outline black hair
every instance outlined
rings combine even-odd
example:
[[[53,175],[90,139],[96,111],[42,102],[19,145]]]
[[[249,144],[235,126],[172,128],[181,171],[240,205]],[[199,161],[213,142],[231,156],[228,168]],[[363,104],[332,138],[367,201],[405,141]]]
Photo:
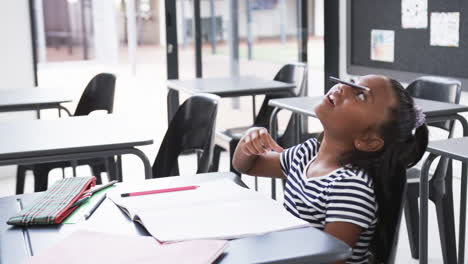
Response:
[[[389,83],[396,98],[397,104],[391,110],[388,118],[377,127],[377,131],[384,141],[384,146],[378,152],[367,152],[355,150],[341,156],[339,160],[341,164],[350,164],[357,169],[364,169],[372,179],[378,207],[377,212],[378,221],[370,248],[373,263],[385,263],[390,256],[391,250],[395,245],[395,238],[400,218],[406,185],[406,169],[416,164],[422,157],[427,148],[428,140],[428,127],[424,124],[415,129],[417,115],[412,97],[397,80],[389,79]]]

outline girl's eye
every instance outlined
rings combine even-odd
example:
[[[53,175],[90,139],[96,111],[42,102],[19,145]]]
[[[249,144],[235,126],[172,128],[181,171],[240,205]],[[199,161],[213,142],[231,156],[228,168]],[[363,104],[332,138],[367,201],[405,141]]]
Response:
[[[356,97],[360,100],[364,102],[366,99],[366,97],[365,93],[361,92],[358,92],[356,95]]]

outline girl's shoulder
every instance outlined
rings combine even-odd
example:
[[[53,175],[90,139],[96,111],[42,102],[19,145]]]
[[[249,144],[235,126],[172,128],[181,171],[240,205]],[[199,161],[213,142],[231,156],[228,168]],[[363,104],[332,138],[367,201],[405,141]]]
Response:
[[[318,148],[319,144],[318,140],[316,139],[318,138],[311,138],[307,139],[307,140],[303,142],[303,144],[307,144],[315,147]]]
[[[319,145],[318,141],[314,138],[310,138],[302,143],[293,146],[286,149],[282,154],[282,156],[286,157],[286,160],[293,162],[295,159],[298,163],[299,161],[304,162],[308,162],[313,157],[317,154]]]
[[[336,174],[332,176],[331,185],[343,185],[341,184],[350,185],[357,185],[373,191],[373,183],[372,179],[365,170],[361,169],[357,169],[350,166],[345,166]]]
[[[314,156],[317,154],[319,146],[319,143],[317,139],[315,138],[311,138],[307,140],[300,144],[295,146],[296,150],[296,154],[302,154],[306,153],[312,155],[310,156]]]

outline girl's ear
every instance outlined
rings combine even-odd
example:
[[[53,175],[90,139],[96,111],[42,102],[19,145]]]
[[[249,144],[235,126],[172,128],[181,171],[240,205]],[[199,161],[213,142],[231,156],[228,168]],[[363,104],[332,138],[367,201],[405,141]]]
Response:
[[[380,136],[375,133],[369,133],[365,135],[366,136],[356,138],[354,141],[354,146],[357,150],[365,152],[374,152],[378,151],[382,148],[383,148],[385,142],[384,141]]]

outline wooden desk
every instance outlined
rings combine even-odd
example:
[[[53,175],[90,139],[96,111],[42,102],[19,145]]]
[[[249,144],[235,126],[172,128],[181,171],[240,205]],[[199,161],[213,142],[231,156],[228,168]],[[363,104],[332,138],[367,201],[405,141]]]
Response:
[[[34,193],[0,198],[0,263],[20,263],[29,256],[38,254],[77,229],[84,228],[106,232],[149,236],[145,229],[137,223],[130,221],[127,215],[107,198],[91,217],[76,224],[48,226],[38,226],[23,228],[10,226],[6,224],[7,219],[18,211],[19,201],[26,207],[41,193]],[[216,261],[221,264],[274,263],[328,263],[347,258],[351,253],[351,249],[343,242],[326,233],[312,227],[271,233],[264,235],[231,240],[223,255]],[[234,173],[211,173],[187,176],[179,176],[150,180],[155,181],[176,183],[182,185],[191,185],[223,178],[231,180],[241,185],[245,186]]]

